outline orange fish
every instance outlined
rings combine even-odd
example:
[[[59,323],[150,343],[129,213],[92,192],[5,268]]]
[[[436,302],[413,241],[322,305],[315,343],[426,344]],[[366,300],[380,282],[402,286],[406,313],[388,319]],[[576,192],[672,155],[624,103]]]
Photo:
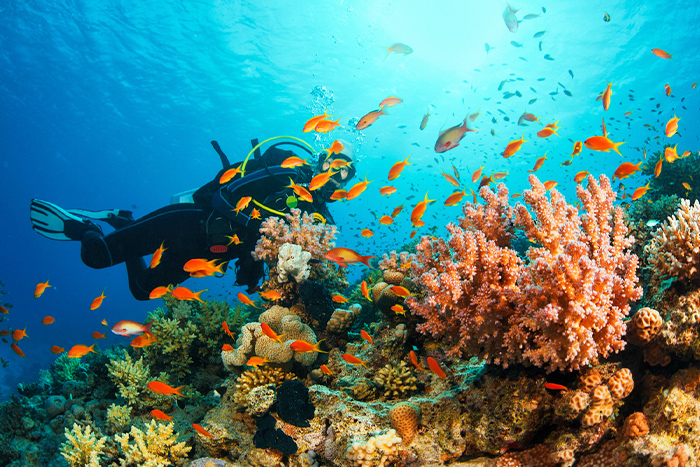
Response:
[[[383,225],[388,225],[392,224],[394,220],[391,216],[385,215],[379,219],[379,223]]]
[[[336,169],[336,170],[343,167],[348,167],[352,165],[352,162],[341,158],[332,160],[330,165],[330,169]]]
[[[155,409],[150,411],[150,414],[157,419],[165,421],[169,421],[172,420],[172,416],[169,416],[160,410],[159,409]]]
[[[189,301],[198,301],[201,303],[205,303],[201,298],[201,294],[209,289],[202,290],[196,293],[185,287],[179,286],[172,290],[171,295],[178,300]]]
[[[329,375],[333,375],[332,371],[325,365],[321,365],[320,368],[320,369],[324,374]]]
[[[367,365],[368,361],[363,361],[358,358],[358,357],[345,353],[341,355],[341,358],[348,363],[352,365],[361,365],[368,369]]]
[[[251,219],[261,219],[261,215],[260,211],[256,208],[253,208],[250,215]]]
[[[666,96],[670,96],[672,91],[670,85],[666,83],[664,87]]]
[[[459,187],[460,185],[459,181],[453,177],[453,176],[442,171],[442,174],[445,179],[451,184],[456,187]]]
[[[278,291],[274,290],[270,290],[259,293],[259,296],[264,299],[274,301],[279,300],[283,297],[281,295]]]
[[[365,340],[371,344],[373,344],[373,340],[372,338],[365,330],[361,330],[360,333],[361,337]]]
[[[282,344],[285,342],[281,338],[287,335],[286,334],[278,335],[275,331],[271,329],[267,323],[261,323],[261,328],[264,334],[271,339],[272,339]]]
[[[329,148],[325,149],[324,150],[328,152],[328,157],[327,155],[326,159],[332,155],[332,154],[339,153],[344,149],[344,145],[339,141],[338,140],[334,140]]]
[[[500,180],[506,177],[509,173],[510,172],[497,172],[493,174],[493,180]]]
[[[316,352],[327,353],[329,352],[320,350],[320,344],[324,339],[318,341],[315,345],[302,340],[296,340],[290,344],[290,348],[296,352],[301,353],[307,353]]]
[[[336,263],[342,267],[346,267],[350,264],[360,262],[371,268],[372,267],[369,263],[369,260],[374,257],[373,255],[363,256],[352,250],[340,247],[336,247],[325,253],[324,257],[327,259]]]
[[[407,297],[411,295],[410,291],[404,287],[395,285],[390,287],[390,290],[400,297],[403,298]]]
[[[43,325],[47,325],[51,324],[56,320],[51,316],[47,316],[42,319],[42,323]]]
[[[605,136],[594,136],[585,140],[584,145],[588,148],[597,151],[608,152],[611,148],[616,152],[621,155],[618,146],[624,144],[624,142],[615,143],[613,142]]]
[[[225,333],[229,335],[233,340],[234,338],[234,337],[226,321],[223,321],[222,324],[222,328],[224,329]]]
[[[400,304],[396,304],[391,307],[391,310],[395,312],[395,314],[400,314],[404,316],[405,316],[406,311]]]
[[[409,356],[412,363],[418,370],[423,371],[428,371],[428,370],[422,367],[418,361],[417,357],[414,351],[412,349],[409,353]]]
[[[325,119],[318,122],[313,130],[319,133],[327,133],[336,128],[340,126],[339,119],[335,121]]]
[[[294,156],[293,156],[286,159],[281,163],[281,167],[286,168],[292,168],[304,165],[309,165],[307,161],[307,159],[302,159],[298,157]]]
[[[156,336],[148,333],[145,333],[135,337],[130,343],[130,346],[137,348],[144,348],[150,346],[155,343],[158,342]]]
[[[582,149],[583,143],[580,141],[576,141],[574,144],[573,150],[571,156],[572,157],[573,157],[579,154]]]
[[[665,130],[665,134],[667,137],[671,137],[676,134],[678,127],[678,123],[680,119],[681,118],[677,118],[674,114],[674,117],[669,120],[666,125]]]
[[[246,365],[255,367],[256,368],[261,365],[263,365],[270,362],[266,357],[264,358],[256,356],[252,356],[246,363]]]
[[[602,131],[603,135],[601,136],[607,137],[607,129],[604,120],[604,118],[602,118]]]
[[[625,162],[621,164],[615,171],[613,177],[614,182],[615,178],[622,179],[626,178],[638,171],[641,171],[641,166],[644,161],[640,161],[637,165],[633,164],[629,162]]]
[[[555,181],[545,181],[543,184],[547,192],[548,191],[556,186],[559,184]]]
[[[656,178],[660,175],[662,168],[663,157],[662,159],[661,157],[657,163],[656,163],[654,171],[655,178]]]
[[[0,306],[0,314],[8,314],[9,312],[6,307],[2,306]]]
[[[685,189],[686,187],[686,190],[691,191],[692,189],[690,185],[686,182],[683,182],[682,184]]]
[[[564,386],[559,384],[546,382],[544,385],[545,389],[556,390],[568,391],[568,389]]]
[[[541,130],[537,132],[537,136],[542,138],[546,138],[552,135],[553,134],[557,134],[555,135],[559,136],[556,132],[556,128],[552,127],[546,127]]]
[[[372,182],[367,180],[367,176],[366,174],[364,182],[359,182],[354,185],[348,190],[347,199],[351,200],[355,198],[361,194],[367,187],[367,185]]]
[[[525,142],[528,142],[524,138],[524,134],[520,140],[515,140],[510,142],[506,147],[503,153],[503,158],[508,158],[515,154],[515,153],[521,149],[521,145]]]
[[[668,59],[672,59],[672,54],[670,54],[661,49],[655,48],[650,51],[655,55],[661,58]]]
[[[126,320],[122,320],[117,323],[112,327],[111,331],[115,334],[126,337],[130,337],[145,333],[152,334],[151,327],[153,323],[149,323],[145,325],[134,321]]]
[[[253,301],[249,300],[251,299],[241,292],[240,291],[237,295],[238,299],[243,303],[247,305],[251,306],[255,308],[260,308],[255,305]]]
[[[412,165],[407,161],[410,157],[409,155],[405,160],[394,163],[389,172],[388,176],[388,180],[390,181],[398,178],[402,171],[407,165]]]
[[[224,184],[228,182],[233,179],[236,175],[243,174],[239,167],[235,167],[225,171],[220,178],[219,181],[220,184]]]
[[[536,121],[539,122],[539,118],[534,115],[535,114],[529,113],[524,113],[522,116],[522,117],[525,121],[534,122]]]
[[[391,186],[383,186],[385,187],[381,187],[379,191],[381,195],[390,195],[396,192],[397,190],[395,187]]]
[[[148,266],[152,269],[158,266],[159,265],[162,258],[162,253],[166,250],[168,249],[164,247],[164,242],[161,243],[161,244],[153,254],[152,259],[151,257],[150,266]]]
[[[290,185],[286,186],[288,188],[292,188],[296,195],[302,200],[311,203],[313,200],[311,193],[305,188],[299,185],[295,184],[293,180],[290,177]]]
[[[356,130],[362,130],[367,128],[373,124],[380,116],[385,115],[383,109],[372,111],[368,113],[361,118],[356,125]]]
[[[584,178],[588,175],[589,175],[589,172],[584,170],[585,171],[582,171],[578,172],[574,178],[574,181],[577,183],[581,183]]]
[[[340,294],[335,294],[333,295],[332,296],[332,301],[338,303],[344,303],[348,302],[348,299],[342,295]]]
[[[449,196],[444,203],[445,206],[453,206],[459,204],[464,196],[466,195],[465,189],[464,189],[460,192],[456,192]]]
[[[364,297],[369,301],[372,302],[372,300],[369,294],[369,290],[367,282],[364,279],[361,284],[361,292]]]
[[[650,189],[649,184],[648,182],[647,185],[638,187],[633,193],[632,195],[632,199],[636,201],[638,199],[645,195],[648,190]]]
[[[23,351],[13,342],[12,344],[11,342],[11,347],[14,352],[21,357],[25,357],[25,355]]]
[[[107,297],[104,294],[104,288],[101,294],[101,295],[94,299],[91,304],[90,307],[91,310],[94,310],[98,308],[102,305],[103,299]]]
[[[308,120],[305,124],[303,128],[303,133],[309,132],[314,130],[316,126],[320,121],[332,116],[324,111],[324,115],[315,116]]]
[[[384,47],[388,50],[386,58],[385,59],[388,57],[391,52],[393,52],[396,54],[402,54],[407,55],[412,53],[413,49],[409,46],[405,44],[401,43],[394,43],[393,45],[389,47]]]
[[[664,151],[664,158],[665,158],[667,162],[672,163],[677,159],[678,159],[677,149],[677,145],[673,147],[666,147]]]
[[[436,201],[437,200],[432,200],[428,199],[428,193],[427,191],[423,201],[419,202],[414,208],[411,214],[411,220],[415,225],[417,221],[421,219],[425,212],[429,203]]]
[[[2,336],[2,337],[11,335],[13,333],[9,330],[5,329],[4,330],[0,330],[0,336]]]
[[[35,298],[39,298],[44,292],[46,288],[51,287],[51,285],[49,285],[48,279],[45,283],[41,283],[37,284],[35,288],[34,295]]]
[[[208,438],[214,438],[214,436],[207,431],[202,427],[199,424],[193,423],[192,426],[195,430],[204,436]]]
[[[51,347],[51,352],[54,354],[59,354],[63,352],[64,352],[64,347],[60,347],[55,345]]]
[[[330,169],[326,172],[323,172],[319,174],[314,176],[311,180],[309,184],[309,191],[314,191],[324,186],[336,172],[332,172]]]
[[[221,349],[223,351],[231,351],[235,349],[229,344],[224,344]]]
[[[463,124],[459,124],[441,132],[435,144],[434,149],[436,153],[443,153],[449,150],[456,148],[467,132],[475,132],[479,130],[467,128],[468,114],[463,121]]]
[[[82,345],[75,345],[68,351],[67,358],[80,358],[90,352],[96,353],[93,348],[95,344],[88,346]]]
[[[437,375],[442,379],[445,379],[446,375],[437,362],[434,358],[428,356],[427,360],[428,366],[431,371]]]
[[[607,84],[607,87],[603,94],[602,101],[604,110],[607,111],[609,107],[612,93],[611,87],[613,83],[612,80],[611,82]]]
[[[402,205],[395,208],[394,209],[392,212],[391,216],[395,218],[401,212],[403,208],[403,203]]]
[[[369,229],[366,228],[361,231],[361,236],[365,238],[368,238],[374,235],[374,233]]]
[[[485,168],[482,166],[472,174],[472,182],[474,183],[481,178],[482,170]]]
[[[12,333],[12,337],[13,341],[17,342],[21,340],[26,337],[28,337],[26,333],[26,325],[23,330],[15,329]]]
[[[175,395],[185,397],[181,392],[181,389],[185,386],[182,386],[175,388],[165,383],[155,380],[150,382],[146,386],[148,389],[155,393],[168,396]]]
[[[252,199],[252,197],[248,196],[244,197],[242,197],[237,203],[236,208],[232,210],[236,212],[237,216],[241,210],[246,208],[248,206]]]
[[[93,340],[94,339],[106,339],[106,337],[104,333],[101,333],[96,331],[92,333]]]
[[[382,101],[379,105],[380,108],[389,107],[390,107],[403,103],[403,99],[396,97],[388,97],[383,100]]]
[[[533,169],[526,171],[529,173],[533,173],[539,170],[542,166],[545,160],[547,160],[546,155],[537,159],[535,165]]]
[[[347,190],[339,189],[334,191],[330,197],[331,200],[335,200],[335,201],[339,200],[346,199],[348,194]]]
[[[149,295],[149,299],[155,299],[163,297],[165,294],[171,291],[171,287],[169,284],[167,287],[163,286],[157,287],[151,291]]]

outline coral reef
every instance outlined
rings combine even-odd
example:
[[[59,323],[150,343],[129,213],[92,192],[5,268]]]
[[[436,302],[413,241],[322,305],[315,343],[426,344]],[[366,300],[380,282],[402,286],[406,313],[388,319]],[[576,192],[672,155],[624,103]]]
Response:
[[[488,204],[484,206],[466,203],[459,224],[449,224],[450,240],[422,238],[410,270],[413,280],[424,288],[424,297],[407,297],[406,302],[412,311],[427,320],[416,329],[435,338],[448,338],[451,345],[448,355],[477,355],[498,364],[525,363],[553,370],[576,370],[624,348],[624,318],[630,310],[629,301],[639,299],[642,291],[637,285],[637,257],[627,251],[634,239],[627,237],[621,209],[611,207],[615,196],[606,177],[602,174],[599,184],[589,175],[587,190],[578,185],[577,193],[584,210],[583,217],[555,190],[551,190],[551,202],[546,199],[546,188],[531,174],[531,189],[524,192],[524,200],[536,214],[536,221],[524,205],[518,204],[514,213],[507,207],[508,191],[502,183],[497,194],[485,187],[479,192]],[[503,245],[514,225],[519,226],[536,245],[528,250],[529,263],[524,266],[515,251]]]
[[[356,441],[348,449],[347,457],[353,467],[385,467],[390,463],[397,459],[397,447],[402,441],[394,429],[390,429],[385,433],[374,435],[365,441]]]
[[[147,408],[167,408],[171,407],[173,402],[169,397],[155,393],[147,389],[146,385],[154,379],[161,381],[167,381],[168,378],[166,374],[162,373],[155,378],[151,378],[149,366],[143,363],[143,356],[136,361],[133,361],[131,356],[125,349],[123,352],[123,358],[117,358],[111,359],[107,365],[110,378],[116,386],[121,397],[126,401],[128,405],[133,407],[138,411],[142,411]]]
[[[284,381],[295,378],[295,374],[285,372],[278,368],[264,367],[262,368],[256,368],[245,371],[238,379],[235,388],[235,392],[234,401],[239,404],[244,405],[248,404],[247,396],[254,388],[263,387],[270,385],[276,386],[280,386]]]
[[[389,413],[390,426],[397,432],[402,439],[404,443],[409,444],[416,434],[420,423],[420,409],[410,402],[401,402],[392,407]]]
[[[277,266],[276,266],[278,275],[277,280],[282,283],[289,281],[289,277],[293,277],[298,284],[308,279],[310,272],[310,267],[308,263],[311,258],[311,253],[302,250],[302,246],[288,243],[284,243],[279,248]]]
[[[107,439],[103,437],[98,438],[90,425],[83,427],[74,423],[72,430],[65,429],[65,434],[67,441],[61,446],[61,454],[72,467],[100,467],[100,454],[102,454]]]
[[[401,361],[398,365],[392,364],[387,364],[377,372],[373,379],[378,386],[382,387],[384,392],[383,397],[386,399],[405,398],[417,389],[416,383],[417,379],[411,370],[407,366],[405,362]]]
[[[177,442],[177,436],[174,432],[174,423],[160,423],[152,419],[146,426],[146,432],[132,426],[130,433],[120,434],[115,435],[115,441],[118,443],[123,456],[119,463],[120,467],[134,466],[153,467],[159,467],[167,465],[183,465],[188,453],[192,448],[187,446],[185,442]]]
[[[132,407],[113,404],[107,409],[106,418],[106,422],[108,429],[112,432],[120,432],[129,426],[132,419]]]

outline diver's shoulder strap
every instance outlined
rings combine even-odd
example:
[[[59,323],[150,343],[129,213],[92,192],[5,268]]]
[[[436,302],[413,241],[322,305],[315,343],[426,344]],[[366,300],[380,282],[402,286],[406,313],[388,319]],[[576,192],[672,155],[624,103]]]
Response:
[[[211,144],[219,156],[223,167],[224,169],[228,169],[231,165],[227,157],[223,151],[221,149],[219,143],[215,140],[211,140]]]

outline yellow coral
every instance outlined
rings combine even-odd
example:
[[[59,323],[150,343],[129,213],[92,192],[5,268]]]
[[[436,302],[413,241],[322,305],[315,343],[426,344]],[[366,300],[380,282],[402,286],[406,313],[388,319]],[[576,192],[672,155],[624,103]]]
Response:
[[[131,417],[132,407],[113,404],[107,409],[106,421],[109,428],[114,432],[122,431],[131,422]]]
[[[177,435],[173,432],[174,423],[160,423],[152,420],[146,427],[145,433],[136,427],[132,427],[130,433],[116,435],[115,439],[119,444],[124,456],[119,465],[123,467],[133,465],[144,467],[163,467],[178,464],[180,460],[184,459],[192,448],[187,446],[185,442],[177,442]],[[133,439],[133,445],[130,441],[130,434]]]
[[[124,349],[124,359],[117,358],[111,359],[107,365],[110,379],[114,382],[118,389],[120,396],[125,399],[128,405],[132,406],[138,410],[148,407],[156,406],[163,407],[169,407],[172,403],[169,397],[157,394],[150,391],[146,388],[147,384],[154,379],[165,382],[168,377],[162,373],[156,378],[151,378],[149,366],[143,362],[143,357],[134,362],[128,352]]]
[[[197,327],[192,323],[161,317],[156,317],[153,322],[152,329],[158,340],[158,345],[146,348],[146,352],[149,357],[155,359],[162,356],[170,365],[169,373],[180,378],[185,376],[190,373],[193,361],[189,354],[190,347],[196,336]]]
[[[65,429],[65,435],[67,440],[61,447],[61,454],[72,467],[100,467],[99,457],[103,450],[107,437],[101,437],[98,439],[92,430],[91,426],[85,426],[83,431],[81,426],[74,422],[72,430]]]
[[[254,388],[269,385],[280,386],[285,380],[297,378],[291,373],[287,373],[278,368],[264,367],[245,371],[238,379],[236,385],[236,391],[234,397],[235,402],[242,405],[247,405],[246,395]]]
[[[416,390],[416,385],[417,379],[408,367],[405,362],[402,361],[397,365],[388,364],[378,371],[374,378],[376,383],[384,388],[384,397],[388,398],[397,398],[406,397],[411,391]]]

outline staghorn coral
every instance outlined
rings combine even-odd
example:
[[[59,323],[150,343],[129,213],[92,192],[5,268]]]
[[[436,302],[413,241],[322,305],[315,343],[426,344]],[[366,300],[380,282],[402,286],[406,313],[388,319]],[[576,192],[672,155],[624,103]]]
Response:
[[[102,454],[107,438],[103,437],[97,438],[90,425],[83,427],[74,422],[72,430],[65,429],[65,435],[67,440],[61,447],[61,454],[68,463],[73,467],[100,467],[100,462],[99,456]]]
[[[416,385],[417,379],[409,367],[402,360],[398,365],[388,364],[379,370],[374,377],[374,382],[383,388],[384,392],[385,399],[403,398],[407,397],[411,392],[417,389]]]
[[[491,362],[504,365],[521,362],[553,370],[576,370],[622,349],[625,343],[621,338],[625,330],[623,319],[629,312],[629,301],[639,299],[642,291],[637,285],[637,257],[628,251],[634,240],[627,236],[621,208],[611,207],[615,197],[608,178],[602,174],[598,183],[589,175],[587,190],[580,185],[576,189],[585,213],[579,218],[578,208],[566,203],[561,194],[552,189],[551,200],[547,200],[545,187],[533,174],[529,179],[532,188],[524,192],[523,198],[535,214],[535,219],[522,203],[513,211],[505,206],[508,192],[504,184],[499,184],[497,196],[485,186],[479,193],[489,204],[483,206],[466,203],[458,225],[448,223],[449,241],[424,237],[418,245],[411,271],[412,280],[423,287],[425,294],[421,297],[407,297],[406,302],[413,312],[427,320],[416,329],[437,338],[445,338],[452,343],[447,355],[477,355]],[[510,238],[513,225],[520,227],[537,246],[530,247],[527,254],[529,262],[523,265],[515,250],[505,246],[504,238]]]
[[[236,391],[234,397],[234,401],[238,404],[246,406],[248,402],[248,395],[253,389],[270,385],[279,386],[285,381],[291,379],[297,379],[294,374],[285,372],[278,368],[265,367],[245,371],[238,379],[236,383]]]
[[[133,466],[146,467],[161,467],[173,465],[182,465],[187,457],[187,453],[193,448],[186,446],[185,442],[177,442],[177,436],[174,432],[174,423],[160,423],[152,419],[146,426],[146,432],[132,426],[130,433],[120,434],[115,435],[115,441],[119,443],[120,449],[124,457],[119,460],[119,467],[129,467]]]
[[[689,199],[682,199],[675,214],[662,224],[652,235],[652,239],[645,248],[645,252],[652,267],[652,281],[659,282],[666,278],[674,278],[683,282],[697,280],[700,276],[700,203],[697,199],[692,206]]]
[[[128,406],[123,406],[112,403],[107,410],[106,417],[106,424],[109,430],[113,433],[122,431],[130,424],[132,417],[131,418],[132,407]]]

